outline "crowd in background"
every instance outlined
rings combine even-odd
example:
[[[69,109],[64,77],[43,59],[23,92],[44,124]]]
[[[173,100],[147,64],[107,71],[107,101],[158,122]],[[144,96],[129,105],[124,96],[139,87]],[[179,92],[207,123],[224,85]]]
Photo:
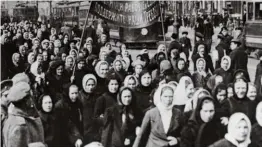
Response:
[[[248,59],[242,28],[229,20],[227,24],[221,23],[221,32],[217,35],[217,40],[213,41],[214,28],[209,18],[197,19],[195,26],[196,38],[195,46],[191,45],[187,30],[182,32],[182,37],[178,38],[178,34],[173,33],[171,42],[168,47],[162,44],[158,45],[157,52],[153,57],[149,57],[149,51],[145,48],[136,56],[130,54],[125,44],[121,44],[119,53],[114,50],[110,42],[110,29],[105,21],[98,21],[89,22],[86,28],[81,24],[79,28],[72,28],[66,24],[58,30],[53,26],[41,22],[33,23],[29,20],[16,23],[4,23],[1,28],[1,140],[2,146],[15,146],[19,147],[28,146],[106,146],[110,147],[127,146],[184,146],[196,146],[200,147],[211,146],[230,147],[237,146],[253,146],[262,147],[262,55],[260,55],[260,62],[257,66],[255,80],[251,80],[247,71]],[[193,61],[193,73],[189,71],[190,61]],[[80,45],[82,33],[84,31],[82,45]],[[210,49],[215,41],[215,47],[214,51]]]

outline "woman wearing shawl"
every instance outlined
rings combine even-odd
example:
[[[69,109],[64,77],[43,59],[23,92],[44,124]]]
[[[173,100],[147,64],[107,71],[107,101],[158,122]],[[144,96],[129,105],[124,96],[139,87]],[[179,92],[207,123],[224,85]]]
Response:
[[[96,89],[98,94],[101,95],[107,90],[107,86],[105,85],[106,81],[106,77],[109,71],[109,66],[107,62],[105,61],[100,61],[95,65],[95,69],[96,75],[95,75],[97,79],[97,89]]]
[[[69,53],[69,55],[73,57],[75,59],[77,59],[78,54],[77,56],[78,53],[76,49],[71,49]]]
[[[141,123],[142,114],[137,108],[136,103],[136,99],[131,89],[127,87],[124,87],[120,89],[120,90],[117,97],[118,99],[119,104],[117,104],[111,107],[106,110],[105,116],[103,121],[104,123],[101,142],[102,142],[103,146],[110,147],[128,146],[132,146],[136,136],[136,129]]]
[[[199,58],[196,62],[196,67],[197,71],[193,73],[192,78],[194,82],[194,86],[197,87],[202,87],[206,88],[207,82],[211,76],[211,74],[205,71],[206,67],[206,63],[205,59],[201,58]]]
[[[96,101],[99,96],[95,92],[97,84],[97,80],[95,76],[92,74],[86,74],[83,78],[82,85],[83,89],[79,91],[79,98],[82,104],[83,108],[83,140],[84,138],[83,143],[86,144],[87,144],[93,141],[100,141],[100,138],[98,132],[99,132],[97,127],[98,123],[94,119],[94,113]]]
[[[217,74],[213,75],[208,79],[206,86],[206,89],[210,92],[212,92],[217,85],[221,83],[223,83],[223,77],[219,75],[215,75]]]
[[[154,147],[174,146],[178,146],[180,142],[180,134],[183,124],[182,114],[178,109],[174,108],[174,104],[175,100],[174,96],[175,90],[172,85],[166,84],[162,84],[157,90],[154,96],[154,104],[157,106],[147,111],[142,123],[141,129],[134,142],[133,147],[143,146]]]
[[[175,97],[174,97],[175,99],[174,104],[175,102],[175,107],[179,109],[182,113],[183,112],[186,104],[189,99],[190,101],[190,98],[192,98],[194,91],[194,86],[192,81],[190,77],[186,76],[183,76],[180,80],[178,85],[175,91]]]
[[[124,81],[125,77],[127,74],[125,70],[124,69],[124,63],[123,59],[119,58],[117,59],[115,59],[113,63],[113,69],[110,70],[110,72],[113,72],[117,74],[121,81],[121,83]]]
[[[47,146],[51,147],[55,146],[59,146],[57,142],[57,136],[60,136],[58,135],[57,134],[57,129],[56,125],[58,125],[57,122],[56,117],[54,111],[54,104],[50,96],[46,94],[43,94],[39,99],[38,103],[38,107],[39,111],[38,112],[42,122],[44,130],[44,139]]]
[[[214,73],[215,74],[219,75],[223,77],[223,81],[227,86],[228,84],[233,82],[233,74],[231,70],[230,71],[231,64],[231,60],[229,56],[224,56],[221,60],[221,67],[215,70]]]
[[[22,64],[20,64],[20,54],[18,53],[14,53],[12,57],[12,63],[13,63],[9,70],[9,77],[11,78],[15,75],[24,71],[24,68]]]
[[[224,138],[218,141],[211,145],[213,147],[248,147],[251,142],[250,138],[251,128],[251,124],[249,119],[245,114],[241,113],[237,112],[239,113],[235,113],[230,117],[227,129],[228,131]]]
[[[74,76],[72,76],[73,78],[73,83],[77,85],[80,91],[81,90],[83,89],[82,80],[83,78],[86,74],[91,72],[91,70],[90,70],[86,67],[86,63],[84,58],[79,57],[76,61],[76,64]]]
[[[52,101],[56,102],[64,97],[62,95],[64,91],[69,85],[70,83],[70,78],[66,75],[65,74],[64,67],[64,63],[61,61],[54,61],[50,66],[50,67],[47,73],[46,78],[47,79],[46,81],[48,86],[47,87],[48,92],[49,92],[52,99],[55,99]]]
[[[144,112],[146,112],[152,104],[153,103],[151,99],[150,101],[150,95],[153,89],[152,81],[152,77],[150,72],[148,70],[144,70],[140,73],[139,77],[138,82],[139,80],[139,85],[136,90],[135,92],[138,99],[137,98],[137,103],[140,109]]]
[[[258,147],[262,147],[262,102],[259,102],[256,108],[256,119],[257,123],[256,123],[252,126],[251,139],[251,146]]]
[[[174,70],[174,75],[176,75],[176,79],[174,80],[178,81],[182,78],[180,77],[187,76],[191,77],[191,75],[189,71],[188,72],[188,68],[187,65],[184,59],[180,58],[178,58],[176,64],[176,68]]]
[[[216,110],[215,103],[213,98],[209,96],[203,96],[198,100],[196,108],[193,112],[189,120],[185,126],[184,127],[181,133],[181,142],[180,146],[185,147],[206,147],[220,139],[223,136],[220,132],[220,125],[218,121],[217,123],[216,116]]]
[[[154,82],[154,84],[157,83],[159,83],[161,78],[165,77],[165,73],[168,71],[172,71],[172,66],[170,62],[171,61],[166,60],[162,60],[159,64],[158,69],[155,69],[152,73],[152,78]]]
[[[131,91],[135,91],[137,87],[139,84],[138,80],[137,79],[134,75],[129,75],[125,77],[124,84],[125,87],[129,87],[129,88],[133,90]]]
[[[248,89],[248,84],[246,80],[244,79],[236,79],[234,83],[233,84],[233,96],[227,100],[229,103],[230,105],[229,112],[230,110],[229,114],[231,115],[236,112],[241,112],[247,115],[251,122],[252,124],[254,121],[254,117],[255,119],[254,113],[255,115],[255,103],[248,99],[247,95]]]
[[[57,121],[59,121],[59,123],[63,123],[57,128],[59,129],[57,134],[59,134],[59,146],[70,146],[70,147],[74,146],[78,147],[82,145],[83,120],[82,107],[82,105],[79,96],[78,87],[75,85],[70,85],[65,92],[62,99],[55,103],[55,108]]]
[[[166,59],[166,54],[165,56],[166,50],[166,46],[164,44],[160,44],[157,49],[157,52],[153,57],[150,62],[149,67],[151,71],[152,69],[152,71],[158,68],[159,67],[158,65],[160,64],[161,60]]]

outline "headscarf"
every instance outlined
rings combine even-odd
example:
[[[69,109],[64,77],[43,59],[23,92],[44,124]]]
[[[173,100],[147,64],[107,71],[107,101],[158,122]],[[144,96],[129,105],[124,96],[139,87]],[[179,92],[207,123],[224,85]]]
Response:
[[[82,81],[82,85],[84,90],[86,91],[85,89],[86,83],[89,82],[87,81],[91,79],[95,81],[95,87],[97,84],[97,78],[92,74],[87,74],[83,77]]]
[[[116,70],[115,66],[116,62],[118,62],[119,61],[122,65],[122,69],[120,71],[125,69],[125,63],[124,63],[122,58],[118,58],[114,60],[113,63],[113,67],[116,72]]]
[[[136,86],[137,87],[139,83],[137,79],[134,75],[128,75],[127,77],[126,75],[124,82],[124,86],[127,87],[128,85],[128,81],[132,78],[135,80]]]
[[[69,55],[73,56],[72,55],[72,52],[75,52],[77,58],[78,54],[78,53],[76,49],[71,49],[69,53]]]
[[[224,71],[228,71],[230,69],[231,65],[231,58],[228,56],[223,56],[221,60],[221,68],[222,66],[222,61],[227,60],[229,64],[227,69]]]
[[[18,53],[14,53],[12,56],[12,61],[15,66],[20,66],[17,64],[19,63],[15,61],[16,56],[20,56],[20,54]]]
[[[210,93],[206,90],[207,89],[201,88],[199,89],[195,92],[194,93],[191,99],[187,101],[184,111],[184,112],[188,112],[192,110],[196,109],[198,102],[199,98],[201,98],[200,95],[202,93],[204,93],[204,95],[210,95]]]
[[[123,57],[124,67],[125,71],[128,71],[128,69],[130,66],[130,62],[131,62],[129,58],[125,57]]]
[[[187,96],[186,89],[187,86],[191,84],[193,84],[193,83],[190,77],[186,76],[183,76],[180,80],[175,92],[175,105],[185,105],[186,103],[189,99]]]
[[[246,79],[240,78],[242,79],[238,79],[234,81],[233,86],[233,97],[238,100],[249,100],[247,96],[248,91],[249,87],[248,86],[248,81],[247,83]],[[245,97],[240,99],[240,97],[239,99],[235,91],[235,84],[239,82],[237,81],[244,81],[242,82],[246,83],[246,90],[247,88],[245,95]]]
[[[169,63],[171,62],[167,60],[163,60],[162,62],[161,60],[160,67],[160,73],[163,73],[167,70],[171,69],[172,67],[171,63]]]
[[[167,50],[165,45],[163,44],[159,44],[158,48],[157,49],[157,53],[162,52],[166,52],[166,50]],[[165,50],[163,51],[159,50],[163,47],[165,47]]]
[[[38,74],[38,71],[37,70],[40,64],[39,61],[35,61],[35,62],[31,64],[30,71],[34,76],[38,76],[43,74]],[[38,54],[38,56],[39,56],[39,55]],[[43,73],[43,72],[42,71],[42,73]]]
[[[160,85],[158,89],[156,91],[154,95],[154,103],[155,105],[158,109],[160,113],[165,133],[167,133],[168,129],[169,129],[172,116],[172,109],[175,104],[175,97],[174,99],[175,94],[175,90],[174,86],[167,84],[162,84],[164,85]],[[172,104],[169,106],[168,107],[164,106],[161,100],[161,95],[164,88],[168,88],[167,87],[172,89],[173,93],[173,97]]]
[[[230,116],[228,126],[227,130],[228,128],[228,132],[225,136],[225,139],[229,141],[233,144],[238,147],[247,147],[251,142],[250,138],[251,128],[251,123],[248,117],[243,113],[237,112]],[[236,126],[241,120],[245,120],[246,121],[248,126],[248,131],[249,129],[247,137],[244,142],[240,143],[238,143],[238,142],[235,138],[235,134],[236,134],[235,130],[237,130],[236,127]]]
[[[262,107],[262,101],[258,103],[256,110],[256,118],[257,122],[261,127],[262,125],[262,117],[261,113]]]
[[[100,61],[96,64],[95,69],[95,70],[98,76],[102,78],[106,78],[105,77],[101,75],[100,70],[101,65],[105,65],[104,64],[108,66],[109,68],[109,64],[105,61]]]
[[[28,55],[28,62],[29,64],[33,64],[34,61],[31,61],[31,57],[35,57],[35,54],[32,52],[31,51]]]
[[[226,92],[226,97],[227,95],[227,86],[223,83],[218,84],[214,89],[213,88],[212,94],[214,98],[218,103],[219,101],[217,98],[218,90],[225,90]]]
[[[66,57],[65,64],[67,67],[67,60],[70,58],[72,58],[73,62],[73,66],[71,67],[72,69],[75,64],[75,58],[71,55],[69,55]]]
[[[213,75],[208,79],[207,84],[208,89],[213,90],[216,86],[216,78],[219,77],[223,77],[221,76],[216,74],[214,75]]]
[[[137,65],[142,65],[142,67],[145,67],[145,62],[140,60],[135,60],[132,64],[133,68],[134,67]]]
[[[204,70],[203,68],[204,72],[206,68],[206,62],[204,58],[199,58],[196,62],[196,68],[199,73],[199,71],[198,66],[199,62],[203,61],[204,66]]]

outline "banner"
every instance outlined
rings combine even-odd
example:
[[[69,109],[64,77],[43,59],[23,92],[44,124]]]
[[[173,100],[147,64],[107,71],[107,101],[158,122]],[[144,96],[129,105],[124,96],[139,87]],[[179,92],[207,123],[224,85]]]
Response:
[[[92,1],[92,3],[90,7],[90,13],[91,13],[109,22],[119,26],[121,27],[130,28],[140,28],[148,26],[152,24],[157,21],[157,20],[160,15],[160,7],[159,2],[149,1]]]

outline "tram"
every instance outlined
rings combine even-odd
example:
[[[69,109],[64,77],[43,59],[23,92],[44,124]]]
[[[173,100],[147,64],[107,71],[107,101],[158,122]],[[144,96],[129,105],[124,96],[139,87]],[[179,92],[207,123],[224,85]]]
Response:
[[[262,51],[262,2],[254,1],[248,1],[246,2],[247,6],[246,21],[245,31],[246,45],[249,51],[254,51],[254,50],[258,51],[259,48],[260,52]]]

